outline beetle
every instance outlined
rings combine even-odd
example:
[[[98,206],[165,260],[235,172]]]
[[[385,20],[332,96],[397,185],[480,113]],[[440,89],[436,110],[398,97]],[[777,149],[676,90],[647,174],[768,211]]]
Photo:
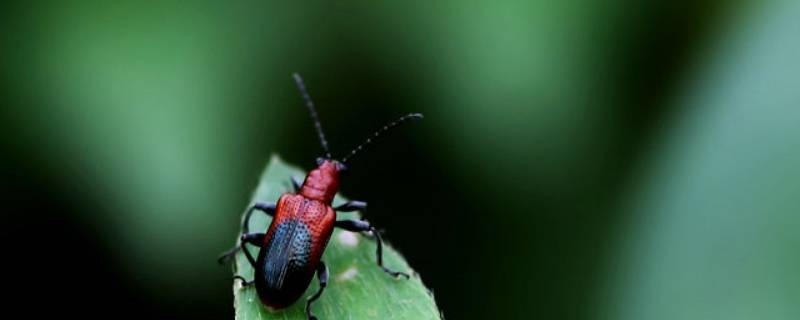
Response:
[[[309,112],[325,155],[317,159],[317,167],[309,173],[301,184],[293,179],[294,192],[287,192],[280,196],[276,203],[257,202],[248,208],[242,226],[243,231],[238,245],[224,253],[218,260],[223,263],[242,250],[255,271],[254,279],[248,281],[240,275],[234,275],[234,281],[238,279],[246,287],[254,284],[261,302],[271,309],[282,309],[296,302],[308,287],[314,275],[318,277],[319,287],[318,291],[306,299],[305,312],[308,319],[316,319],[311,310],[311,306],[321,295],[327,285],[329,274],[328,269],[321,258],[334,229],[339,228],[354,232],[367,232],[372,234],[377,241],[376,254],[377,266],[391,276],[410,278],[409,274],[389,269],[383,265],[382,250],[382,239],[380,233],[367,220],[336,220],[336,212],[351,212],[365,209],[368,203],[361,201],[348,201],[336,207],[331,206],[339,187],[340,174],[347,169],[346,162],[385,132],[409,120],[422,119],[423,114],[411,113],[387,124],[375,132],[340,161],[332,157],[312,100],[301,77],[295,72],[293,78]],[[266,233],[249,233],[249,218],[257,211],[273,217]],[[246,247],[247,243],[261,249],[255,259]]]

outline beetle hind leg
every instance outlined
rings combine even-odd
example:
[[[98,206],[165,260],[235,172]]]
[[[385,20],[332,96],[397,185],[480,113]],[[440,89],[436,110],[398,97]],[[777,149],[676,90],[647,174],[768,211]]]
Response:
[[[392,270],[383,265],[382,248],[382,239],[380,233],[368,222],[364,220],[341,220],[335,222],[335,226],[349,231],[358,232],[365,232],[369,231],[374,235],[377,242],[376,250],[377,264],[383,271],[395,277],[403,276],[407,279],[409,279],[410,275],[406,273]]]
[[[233,280],[241,280],[241,283],[242,287],[247,287],[253,284],[254,282],[254,280],[248,281],[243,277],[239,275],[235,275],[233,278]]]
[[[328,280],[329,276],[329,272],[327,267],[323,261],[320,261],[318,266],[316,272],[319,282],[319,288],[317,292],[313,295],[308,298],[306,303],[305,310],[306,315],[308,320],[318,320],[311,311],[311,307],[313,303],[320,297],[324,290],[327,285]]]

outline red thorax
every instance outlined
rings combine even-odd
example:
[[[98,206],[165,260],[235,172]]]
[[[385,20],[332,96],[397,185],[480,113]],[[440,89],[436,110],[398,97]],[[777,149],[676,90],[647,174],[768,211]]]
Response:
[[[325,159],[317,168],[313,170],[307,175],[299,192],[299,194],[307,198],[320,201],[330,206],[336,193],[338,192],[339,184],[339,169],[335,160]]]

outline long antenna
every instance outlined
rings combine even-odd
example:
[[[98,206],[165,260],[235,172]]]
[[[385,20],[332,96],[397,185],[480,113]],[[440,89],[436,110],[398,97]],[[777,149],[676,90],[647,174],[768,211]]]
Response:
[[[314,104],[307,90],[303,80],[297,72],[293,73],[293,77],[305,103],[308,109],[319,138],[321,144],[325,152],[326,158],[331,159],[332,157],[331,153],[329,149],[328,144],[322,129],[317,113],[315,109]]]
[[[373,133],[373,135],[368,138],[361,144],[351,151],[348,155],[343,158],[341,162],[345,163],[356,154],[376,139],[382,134],[399,125],[409,120],[416,119],[422,119],[425,117],[420,113],[412,113],[401,117],[394,121],[389,123]]]

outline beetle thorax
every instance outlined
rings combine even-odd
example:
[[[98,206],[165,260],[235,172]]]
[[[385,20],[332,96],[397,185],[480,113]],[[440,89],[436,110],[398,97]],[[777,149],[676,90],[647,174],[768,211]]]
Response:
[[[329,205],[331,204],[335,195],[338,191],[339,185],[339,175],[337,166],[334,160],[325,160],[315,169],[310,172],[305,179],[301,188],[299,194],[310,199],[320,201]]]

